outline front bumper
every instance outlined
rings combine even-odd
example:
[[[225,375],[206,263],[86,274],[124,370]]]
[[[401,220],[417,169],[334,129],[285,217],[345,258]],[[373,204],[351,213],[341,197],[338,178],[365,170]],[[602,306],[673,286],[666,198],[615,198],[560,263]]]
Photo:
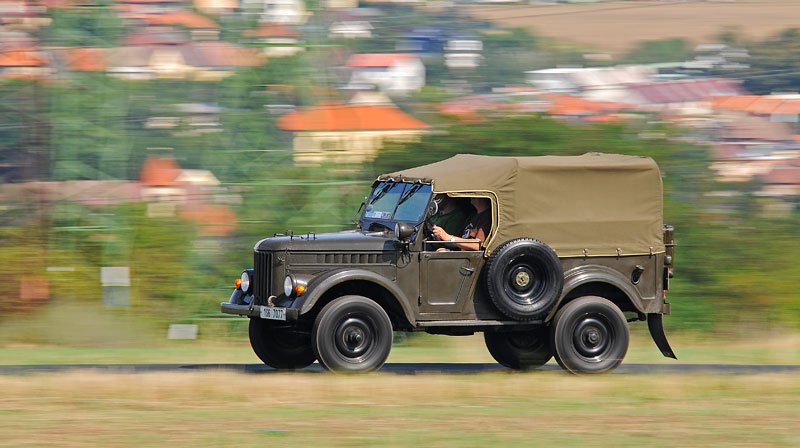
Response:
[[[260,318],[262,307],[261,305],[243,304],[236,304],[228,302],[220,302],[220,308],[222,313],[251,317],[256,317]],[[298,320],[299,310],[295,308],[285,308],[286,314],[286,322],[294,322]]]

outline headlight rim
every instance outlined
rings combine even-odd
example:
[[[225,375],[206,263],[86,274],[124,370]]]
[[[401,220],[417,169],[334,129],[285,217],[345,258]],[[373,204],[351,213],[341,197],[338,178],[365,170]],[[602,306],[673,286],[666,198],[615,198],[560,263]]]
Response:
[[[254,275],[254,269],[246,269],[242,271],[240,276],[241,284],[240,288],[244,293],[249,295],[253,293]],[[247,276],[247,280],[245,280],[245,276]],[[245,289],[245,285],[247,286]]]
[[[285,277],[283,287],[284,285],[284,294],[288,297],[295,297],[295,291],[296,281],[293,275],[290,274]],[[287,282],[289,282],[288,286],[287,290]]]

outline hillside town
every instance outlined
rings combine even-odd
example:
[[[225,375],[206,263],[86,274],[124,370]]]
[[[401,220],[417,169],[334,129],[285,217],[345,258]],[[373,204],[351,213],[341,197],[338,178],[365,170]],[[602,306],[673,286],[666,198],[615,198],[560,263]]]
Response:
[[[757,183],[757,195],[776,199],[775,209],[792,209],[800,192],[800,138],[798,124],[800,97],[796,94],[751,95],[735,76],[736,69],[747,68],[748,50],[710,42],[696,47],[694,59],[655,64],[625,64],[594,67],[556,66],[519,72],[521,82],[503,85],[483,82],[476,73],[485,62],[483,36],[491,35],[487,29],[445,26],[402,26],[388,22],[391,2],[326,1],[314,12],[301,0],[121,0],[107,3],[90,0],[0,0],[0,77],[7,83],[14,80],[69,85],[78,75],[91,74],[139,83],[151,80],[182,80],[192,83],[219,83],[241,70],[282,65],[283,60],[327,44],[336,43],[318,80],[324,93],[312,102],[284,101],[271,104],[271,97],[262,104],[275,115],[277,128],[288,136],[293,161],[297,165],[370,162],[387,141],[415,141],[422,135],[444,129],[447,124],[432,114],[466,124],[512,114],[543,114],[572,123],[595,123],[660,121],[685,129],[694,142],[710,146],[714,174],[721,183]],[[213,102],[175,104],[171,112],[148,117],[144,129],[178,129],[182,120],[187,120],[192,133],[219,132],[221,105]],[[48,28],[57,27],[63,17],[97,16],[99,10],[109,26],[120,27],[118,39],[93,46],[73,45],[54,39]],[[388,25],[398,40],[380,44],[393,52],[359,52]],[[441,100],[425,101],[420,93],[434,89],[443,93]],[[276,79],[264,89],[278,89],[287,79]],[[431,81],[429,65],[445,71]],[[7,174],[16,167],[8,164],[2,168]],[[457,11],[462,5],[455,3],[446,8]]]

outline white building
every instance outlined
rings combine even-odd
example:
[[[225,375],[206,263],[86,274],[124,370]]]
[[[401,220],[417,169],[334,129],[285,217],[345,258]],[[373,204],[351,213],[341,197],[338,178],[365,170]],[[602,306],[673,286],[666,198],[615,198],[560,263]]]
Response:
[[[353,89],[365,89],[374,87],[390,95],[403,95],[420,90],[425,84],[425,67],[419,58],[411,54],[399,53],[395,54],[357,54],[350,57],[346,65],[352,70],[348,88]]]
[[[479,66],[483,58],[482,54],[483,46],[482,41],[475,39],[452,39],[448,40],[444,48],[445,55],[445,63],[448,68],[464,68],[473,69]]]
[[[261,15],[258,19],[262,22],[287,24],[290,25],[297,25],[305,23],[310,15],[306,8],[303,0],[242,0],[242,8],[247,12]]]

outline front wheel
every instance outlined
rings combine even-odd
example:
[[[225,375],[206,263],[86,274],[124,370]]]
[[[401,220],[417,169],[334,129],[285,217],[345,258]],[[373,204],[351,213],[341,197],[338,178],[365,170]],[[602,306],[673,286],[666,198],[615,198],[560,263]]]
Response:
[[[486,346],[491,355],[499,364],[512,369],[519,370],[536,369],[547,363],[552,357],[547,331],[541,330],[519,332],[484,332]]]
[[[391,349],[393,334],[392,324],[386,312],[375,302],[365,297],[352,295],[338,298],[327,304],[320,312],[315,321],[312,332],[312,345],[321,365],[330,371],[363,372],[377,370],[383,365]]]
[[[281,327],[275,322],[257,318],[250,318],[249,329],[249,335],[251,346],[258,357],[267,365],[274,368],[283,370],[302,369],[312,364],[316,358],[311,345],[311,341],[308,333],[300,333],[286,327]]]
[[[600,373],[610,371],[619,366],[626,354],[629,342],[629,331],[626,318],[622,312],[615,304],[604,298],[593,296],[585,296],[571,301],[558,311],[553,320],[551,327],[551,337],[553,352],[557,361],[562,368],[572,373]]]

